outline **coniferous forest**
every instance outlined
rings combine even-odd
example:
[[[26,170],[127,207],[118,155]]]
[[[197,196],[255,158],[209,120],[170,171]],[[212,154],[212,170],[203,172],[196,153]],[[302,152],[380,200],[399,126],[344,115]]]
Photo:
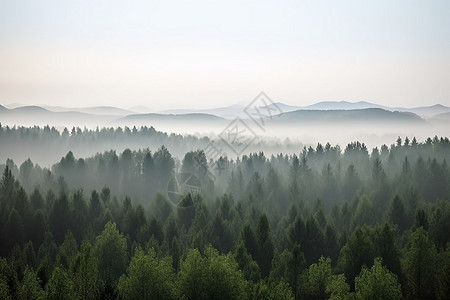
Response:
[[[46,151],[61,144],[93,146],[120,138],[126,143],[147,143],[148,148],[101,151],[86,157],[76,157],[71,150],[62,157],[54,157],[55,164],[44,168],[30,159],[23,161],[6,160],[0,166],[0,299],[449,299],[450,288],[450,140],[446,137],[431,137],[420,142],[413,137],[399,137],[390,144],[369,149],[362,141],[348,141],[347,145],[332,145],[328,143],[299,147],[292,152],[266,156],[262,150],[235,158],[221,157],[211,158],[204,149],[210,141],[190,136],[170,135],[147,128],[106,128],[99,130],[58,130],[54,128],[0,127],[0,141],[6,148],[8,143],[27,148],[29,153]]]

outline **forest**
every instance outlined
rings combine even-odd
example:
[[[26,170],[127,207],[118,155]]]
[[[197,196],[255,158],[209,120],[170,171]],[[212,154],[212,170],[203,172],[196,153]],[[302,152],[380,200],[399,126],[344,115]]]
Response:
[[[285,153],[265,155],[263,149],[236,157],[211,157],[207,150],[210,140],[190,136],[170,135],[147,127],[60,130],[48,127],[12,128],[0,126],[0,141],[7,157],[19,144],[31,157],[21,162],[8,159],[0,165],[0,299],[449,299],[450,289],[450,142],[447,137],[432,137],[420,142],[414,137],[399,137],[390,144],[370,149],[361,141],[350,141],[343,147],[328,143],[286,148]],[[108,144],[109,150],[78,158],[69,150],[61,157],[53,157],[54,164],[44,168],[31,159],[34,150],[48,151],[60,144],[105,145],[119,138],[133,146],[120,151]]]

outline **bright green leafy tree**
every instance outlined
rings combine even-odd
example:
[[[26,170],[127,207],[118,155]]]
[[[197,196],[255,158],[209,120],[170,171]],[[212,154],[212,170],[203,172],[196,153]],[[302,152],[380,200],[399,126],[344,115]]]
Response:
[[[95,247],[95,251],[98,261],[98,267],[100,278],[105,284],[105,293],[110,296],[115,294],[115,288],[120,277],[125,272],[127,261],[127,247],[126,240],[119,232],[116,227],[115,223],[107,222],[103,231],[96,239]]]
[[[176,299],[174,284],[174,278],[175,276],[172,269],[172,262],[170,257],[158,258],[154,250],[150,249],[148,254],[144,254],[143,250],[137,249],[133,257],[127,270],[127,274],[121,277],[118,284],[118,288],[121,299]]]
[[[426,298],[434,298],[435,273],[436,267],[436,249],[429,239],[426,231],[420,226],[415,232],[411,233],[410,240],[410,246],[404,261],[403,268],[407,278],[407,288],[409,295],[413,298],[417,298],[421,299]]]
[[[371,299],[388,300],[401,299],[402,297],[401,287],[397,280],[397,276],[391,272],[384,266],[383,267],[381,258],[376,258],[373,266],[369,269],[364,267],[359,276],[355,278],[355,290],[357,298],[362,300]]]

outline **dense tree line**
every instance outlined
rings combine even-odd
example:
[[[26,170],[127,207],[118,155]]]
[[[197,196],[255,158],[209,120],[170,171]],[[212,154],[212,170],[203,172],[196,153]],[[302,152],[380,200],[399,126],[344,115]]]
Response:
[[[448,138],[433,137],[423,142],[400,138],[392,145],[369,150],[360,142],[349,143],[344,149],[328,144],[305,148],[292,155],[280,154],[267,157],[261,151],[234,159],[223,157],[213,161],[201,150],[189,151],[180,160],[163,146],[153,152],[148,149],[103,152],[87,158],[75,158],[71,151],[50,168],[42,168],[28,159],[18,166],[10,159],[1,167],[0,206],[0,299],[114,299],[402,299],[446,299],[450,292],[450,173],[446,162],[450,157],[450,143]],[[194,175],[196,190],[180,190],[174,197],[170,195],[170,182],[184,174]]]
[[[48,125],[43,127],[37,126],[32,127],[18,126],[3,126],[0,122],[0,161],[4,161],[8,158],[13,158],[22,161],[31,156],[34,161],[45,166],[53,164],[58,156],[62,156],[71,151],[83,157],[91,156],[96,153],[111,149],[121,152],[126,149],[138,149],[149,148],[155,150],[163,145],[176,157],[182,157],[186,152],[199,149],[205,149],[212,140],[222,145],[223,150],[228,149],[223,144],[220,139],[201,135],[184,135],[159,131],[152,126],[115,127],[89,128],[71,127],[56,128]],[[267,142],[263,140],[249,146],[249,150],[257,151],[263,148],[277,154],[280,150],[292,152],[299,147],[299,143],[292,143],[288,141]],[[28,151],[32,147],[32,152]]]
[[[186,152],[192,149],[203,148],[209,141],[208,137],[202,138],[189,135],[183,136],[176,134],[168,134],[154,129],[156,128],[143,126],[139,128],[134,127],[100,128],[92,129],[76,127],[58,129],[54,127],[46,126],[42,127],[36,126],[32,127],[14,126],[12,127],[0,125],[0,149],[2,153],[26,158],[30,155],[34,156],[39,163],[46,165],[54,162],[55,154],[59,156],[65,154],[70,150],[85,156],[89,156],[97,152],[102,152],[106,149],[123,149],[127,148],[137,149],[147,147],[157,148],[163,144],[170,149],[177,155],[182,155]],[[29,148],[33,148],[33,153],[29,153]],[[0,157],[4,160],[8,157]]]

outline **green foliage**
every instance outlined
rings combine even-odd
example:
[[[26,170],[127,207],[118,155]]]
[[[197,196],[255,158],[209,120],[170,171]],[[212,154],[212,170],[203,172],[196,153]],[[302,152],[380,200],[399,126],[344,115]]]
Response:
[[[208,265],[206,259],[205,260],[197,249],[193,249],[187,251],[186,257],[181,263],[179,275],[180,276],[179,283],[180,293],[187,299],[207,299],[209,290],[208,282],[209,278],[208,279],[209,274],[207,274],[208,269]]]
[[[288,284],[282,281],[276,283],[268,284],[264,281],[260,280],[257,284],[248,287],[248,299],[254,300],[258,299],[259,300],[289,300],[294,299],[292,293]]]
[[[73,260],[76,256],[78,252],[78,246],[76,241],[73,235],[70,231],[67,231],[64,241],[59,248],[59,250],[56,259],[56,263],[61,266],[67,270],[68,270]]]
[[[380,257],[383,259],[383,263],[393,272],[400,275],[400,255],[395,240],[395,236],[393,228],[387,223],[384,224],[380,224],[374,227],[364,226],[357,228],[354,233],[347,241],[346,245],[341,249],[341,253],[338,264],[339,270],[343,271],[348,279],[351,285],[353,285],[354,279],[360,272],[362,267],[371,265],[373,261],[376,257]]]
[[[126,269],[127,260],[127,249],[126,240],[118,231],[115,224],[110,222],[105,225],[105,227],[103,231],[96,239],[94,250],[98,261],[98,268],[101,281],[102,279],[108,285],[115,285],[120,277]]]
[[[344,274],[340,274],[338,275],[333,275],[326,288],[325,292],[330,295],[329,299],[332,300],[347,300],[354,299],[354,295],[350,293],[350,286],[347,284],[346,279]]]
[[[8,201],[11,196],[13,192],[15,179],[13,175],[11,170],[8,165],[6,165],[3,171],[3,172],[0,184],[0,194],[2,213],[6,207],[8,203]]]
[[[24,138],[32,132],[39,138],[71,140],[77,143],[108,136],[114,140],[121,137],[155,137],[158,151],[126,149],[118,155],[113,149],[88,158],[74,158],[75,149],[50,168],[43,168],[29,159],[17,167],[11,159],[0,165],[3,174],[0,183],[0,299],[71,298],[90,299],[145,298],[209,299],[213,298],[240,299],[343,299],[370,298],[398,296],[398,279],[407,298],[448,298],[450,271],[450,184],[447,162],[450,158],[450,141],[446,138],[431,138],[424,142],[400,143],[373,149],[370,155],[366,146],[358,142],[349,143],[343,152],[338,146],[305,147],[295,155],[278,154],[266,158],[263,152],[244,155],[236,160],[223,157],[217,159],[221,169],[208,168],[210,173],[198,172],[195,159],[198,154],[201,163],[211,163],[202,150],[178,150],[193,146],[201,148],[209,140],[162,134],[151,128],[88,130],[77,128],[60,136],[56,129],[24,128],[0,128],[0,139],[20,133]],[[163,194],[175,171],[197,172],[202,186],[201,195],[180,195],[181,202],[175,206]],[[186,153],[182,165],[161,143],[169,139],[176,154]],[[146,143],[156,142],[147,138]]]
[[[152,204],[151,211],[153,213],[154,217],[159,219],[160,221],[165,222],[168,217],[172,211],[172,207],[169,203],[167,199],[160,193],[157,193],[154,200]]]
[[[417,228],[421,227],[425,229],[426,230],[428,230],[429,227],[428,216],[424,209],[419,209],[416,214],[416,218],[414,227],[417,229]]]
[[[261,277],[260,270],[258,265],[247,252],[247,251],[243,243],[240,243],[236,250],[234,254],[234,258],[243,274],[246,280],[250,280],[254,282],[258,282],[259,281]]]
[[[256,256],[256,260],[261,270],[261,275],[263,278],[269,275],[271,267],[271,263],[273,258],[274,252],[274,246],[271,238],[269,225],[268,220],[265,214],[260,217],[258,224],[256,237],[257,237],[258,248],[259,248]]]
[[[69,202],[67,196],[64,191],[60,195],[55,201],[50,212],[49,217],[49,221],[50,229],[54,237],[56,242],[59,244],[63,242],[65,234],[69,226],[70,215],[69,214]]]
[[[158,258],[154,250],[150,249],[148,254],[144,254],[143,251],[138,249],[133,257],[127,270],[127,274],[121,277],[118,284],[118,288],[121,299],[176,299],[174,283],[174,278],[175,276],[172,269],[171,257]]]
[[[437,265],[435,246],[429,240],[427,232],[420,226],[416,231],[411,233],[410,238],[410,245],[403,264],[403,268],[407,279],[408,294],[414,298],[433,298],[435,290],[435,272]]]
[[[39,299],[43,299],[44,295],[44,292],[40,284],[40,281],[36,274],[33,270],[28,267],[26,267],[23,275],[23,279],[19,294],[19,298],[25,300]]]
[[[0,299],[5,300],[7,300],[12,299],[12,298],[9,293],[8,287],[5,281],[0,281]]]
[[[374,252],[374,248],[372,240],[368,233],[369,229],[366,227],[358,227],[355,231],[353,235],[348,239],[346,245],[341,249],[341,253],[338,264],[339,268],[343,271],[350,282],[351,286],[353,284],[355,277],[360,273],[362,265],[369,265],[375,256]]]
[[[328,258],[326,259],[322,256],[317,263],[312,264],[309,268],[307,272],[307,282],[305,283],[306,291],[305,293],[308,298],[313,299],[328,299],[328,294],[326,290],[332,279],[332,275],[331,260]]]
[[[45,299],[52,300],[58,300],[73,299],[74,295],[72,289],[72,282],[69,276],[66,271],[56,266],[55,268],[45,290]]]
[[[248,252],[252,257],[255,260],[258,254],[258,246],[255,234],[253,230],[250,225],[250,224],[247,223],[243,229],[242,234],[242,239],[244,243],[244,245]]]
[[[430,237],[438,248],[444,247],[450,240],[450,205],[449,201],[439,201],[435,206],[430,216],[430,224],[429,229]]]
[[[81,245],[80,251],[77,255],[72,264],[71,269],[72,276],[73,280],[73,287],[74,291],[80,300],[81,299],[86,300],[97,299],[99,295],[100,282],[98,269],[97,267],[98,263],[98,259],[94,254],[94,250],[91,245],[89,241],[83,241]]]
[[[328,224],[327,224],[325,232],[324,249],[324,256],[326,257],[330,257],[332,261],[333,264],[336,264],[337,258],[338,260],[339,250],[338,239],[337,234],[335,229],[332,225]]]
[[[382,261],[380,258],[376,258],[373,265],[370,270],[366,268],[363,268],[359,276],[355,278],[355,288],[357,299],[377,299],[381,300],[398,299],[402,298],[401,286],[398,282],[397,277],[389,271],[386,267],[382,266]]]
[[[206,247],[204,258],[197,249],[192,249],[188,250],[186,257],[181,263],[179,276],[180,276],[179,286],[182,297],[188,299],[241,299],[245,292],[246,282],[242,273],[239,269],[237,264],[231,254],[222,255],[216,250],[211,247]]]
[[[10,264],[8,264],[7,260],[3,258],[0,258],[0,299],[13,299],[17,297],[18,288],[18,284],[17,275],[14,269]]]
[[[305,259],[299,245],[295,244],[291,250],[286,249],[280,254],[282,255],[277,254],[274,258],[272,263],[273,267],[271,272],[270,277],[271,282],[278,282],[283,281],[289,284],[292,290],[293,295],[297,296],[299,292],[300,282],[300,275],[305,266]]]
[[[305,226],[305,236],[303,244],[301,244],[303,251],[305,255],[306,262],[308,265],[318,260],[323,253],[324,249],[324,234],[317,221],[312,215],[307,220]]]
[[[391,204],[391,206],[389,214],[390,219],[392,223],[397,225],[398,226],[401,233],[407,229],[408,227],[408,217],[406,214],[405,208],[402,201],[398,195],[396,195],[393,200]]]
[[[6,225],[5,231],[7,232],[5,241],[6,245],[6,248],[12,249],[16,244],[22,246],[24,242],[25,233],[23,224],[22,219],[20,215],[16,209],[12,209],[9,215]]]
[[[369,225],[373,225],[375,223],[374,216],[373,205],[369,198],[364,195],[359,199],[358,204],[353,219],[353,226],[355,227],[360,226],[365,224]]]
[[[437,271],[435,275],[436,281],[437,286],[435,295],[437,299],[446,299],[450,293],[450,243],[447,243],[446,250],[442,250],[438,255],[437,260],[438,262]]]
[[[185,197],[183,197],[177,207],[177,215],[179,219],[180,224],[186,228],[187,229],[189,229],[195,216],[195,208],[192,196],[189,192]]]

